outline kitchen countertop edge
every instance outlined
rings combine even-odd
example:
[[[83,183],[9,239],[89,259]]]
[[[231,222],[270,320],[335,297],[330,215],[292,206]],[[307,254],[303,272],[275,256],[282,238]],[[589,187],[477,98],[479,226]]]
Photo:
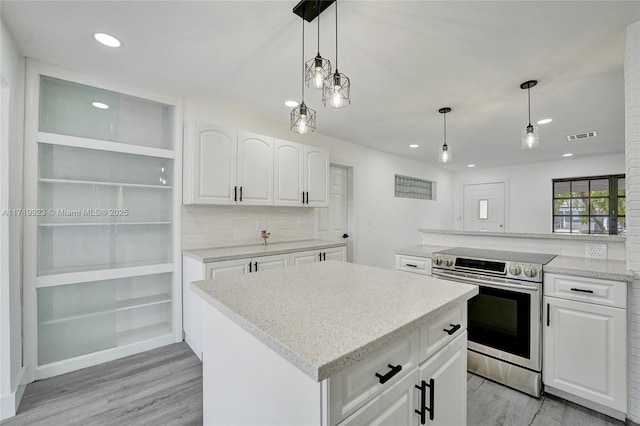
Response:
[[[537,233],[500,232],[469,231],[455,230],[433,229],[419,228],[418,232],[422,233],[441,234],[477,236],[517,238],[547,239],[568,240],[588,241],[609,242],[626,242],[626,236],[622,235],[581,234]]]
[[[634,282],[634,273],[626,269],[626,262],[621,260],[616,260],[594,259],[578,257],[564,256],[558,256],[542,267],[545,273],[560,274],[577,276],[589,278],[597,278],[630,283]]]

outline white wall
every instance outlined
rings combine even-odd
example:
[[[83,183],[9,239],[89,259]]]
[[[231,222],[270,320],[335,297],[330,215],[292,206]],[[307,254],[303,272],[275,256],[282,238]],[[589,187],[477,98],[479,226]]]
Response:
[[[19,386],[24,372],[22,361],[22,217],[1,216],[0,227],[0,419],[14,415],[23,389]],[[0,159],[0,196],[0,210],[23,208],[22,178],[23,168],[24,74],[24,58],[20,56],[4,22],[0,19],[0,58],[3,102],[0,116],[4,117],[2,121]]]
[[[505,198],[507,212],[506,223],[506,231],[513,232],[540,233],[552,233],[552,179],[625,173],[625,154],[611,155],[586,158],[572,157],[553,162],[532,164],[531,165],[463,171],[455,173],[454,182],[456,195],[454,200],[455,230],[462,230],[462,185],[466,183],[477,183],[501,181],[508,181],[509,192]]]
[[[393,249],[421,243],[421,234],[416,230],[421,227],[451,228],[453,224],[452,218],[453,194],[453,173],[409,159],[375,150],[359,145],[320,134],[322,130],[321,123],[317,133],[300,135],[290,131],[287,120],[289,111],[283,107],[283,122],[276,122],[208,102],[187,100],[185,104],[185,124],[194,119],[207,122],[218,123],[278,138],[321,147],[330,151],[332,162],[354,167],[354,198],[356,207],[353,212],[354,227],[348,231],[354,243],[354,260],[358,263],[388,268],[394,268]],[[401,174],[437,182],[437,200],[429,201],[394,198],[394,174]],[[211,213],[211,220],[225,214],[225,207],[207,207]],[[191,206],[183,207],[183,217],[193,217]],[[242,206],[249,216],[255,208]],[[284,215],[297,213],[295,209]],[[202,226],[207,225],[201,218]]]

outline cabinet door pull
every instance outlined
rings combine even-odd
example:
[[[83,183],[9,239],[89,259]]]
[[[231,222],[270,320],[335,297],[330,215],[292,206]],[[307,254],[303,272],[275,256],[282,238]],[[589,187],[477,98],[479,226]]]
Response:
[[[390,371],[383,375],[379,373],[375,373],[375,376],[379,378],[379,382],[380,384],[384,384],[392,378],[402,370],[402,366],[400,365],[394,366],[390,364],[388,364]]]
[[[249,271],[250,273],[253,272],[252,269],[252,264],[250,261],[249,266]]]
[[[546,324],[548,328],[550,325],[550,305],[551,304],[547,303],[547,313]]]
[[[452,329],[446,330],[448,329],[444,329],[442,330],[450,335],[452,335],[461,328],[461,325],[459,324],[450,324],[451,328]]]
[[[237,188],[239,187],[235,186],[234,187],[234,202],[237,202]]]
[[[239,191],[239,201],[242,202],[243,200],[243,188],[244,187],[240,186]]]
[[[319,255],[319,260],[321,263],[322,259],[322,252],[320,252]]]
[[[416,385],[415,384],[415,388],[420,390],[421,394],[420,397],[421,403],[420,410],[414,410],[416,414],[420,415],[420,424],[425,425],[426,423],[426,412],[429,412],[429,418],[432,422],[434,419],[434,401],[435,383],[433,377],[428,383],[423,380],[420,386]],[[426,406],[426,388],[430,389],[429,403],[429,407]]]
[[[326,252],[323,252],[322,256],[323,254],[323,260],[326,261]]]
[[[405,264],[405,266],[410,267],[417,268],[417,265],[413,264],[407,264],[409,263]]]
[[[305,204],[305,193],[303,190],[302,195],[302,204]]]
[[[255,271],[253,272],[257,272],[258,270],[258,265],[257,260],[254,264],[254,269]]]
[[[571,287],[571,291],[587,293],[593,294],[594,293],[593,290],[588,289],[572,288]]]
[[[309,202],[309,193],[307,190],[306,195],[306,203],[308,206]]]

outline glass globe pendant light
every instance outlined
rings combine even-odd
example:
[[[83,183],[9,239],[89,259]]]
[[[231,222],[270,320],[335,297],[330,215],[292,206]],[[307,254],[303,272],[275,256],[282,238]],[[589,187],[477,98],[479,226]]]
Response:
[[[440,151],[439,152],[438,162],[442,164],[450,163],[452,160],[452,156],[448,146],[446,142],[446,114],[453,110],[449,107],[444,107],[439,109],[439,113],[443,114],[444,128],[444,142]]]
[[[322,101],[325,107],[329,107],[338,109],[349,106],[351,104],[350,93],[350,81],[347,76],[339,72],[338,67],[338,35],[337,0],[335,1],[336,12],[336,65],[335,72],[327,77],[324,81],[323,86],[323,90]]]
[[[315,131],[316,127],[316,112],[312,109],[307,107],[304,101],[304,87],[305,75],[304,52],[304,19],[302,19],[302,80],[301,84],[302,90],[302,100],[300,104],[291,111],[290,118],[290,127],[292,131],[302,134],[304,134]]]
[[[332,70],[330,61],[322,57],[319,52],[320,42],[320,16],[319,13],[317,17],[318,23],[318,51],[316,57],[306,62],[305,67],[305,80],[307,87],[319,90],[323,89],[324,80],[330,76]],[[319,10],[319,0],[316,0],[316,9]]]
[[[522,90],[526,89],[528,94],[528,111],[529,123],[527,127],[523,129],[522,138],[522,149],[531,149],[539,147],[539,136],[538,127],[534,127],[531,123],[530,104],[530,88],[534,87],[538,84],[536,80],[530,80],[521,84],[520,87]]]

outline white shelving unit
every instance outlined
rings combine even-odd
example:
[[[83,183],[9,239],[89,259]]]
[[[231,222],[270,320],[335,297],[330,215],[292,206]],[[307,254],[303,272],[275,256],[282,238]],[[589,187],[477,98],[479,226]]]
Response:
[[[25,205],[36,207],[33,213],[25,218],[25,365],[30,379],[41,379],[182,340],[180,239],[181,161],[181,105],[179,101],[131,91],[37,62],[28,61],[25,167],[31,172],[25,176]],[[108,109],[94,108],[93,101],[108,104]]]

